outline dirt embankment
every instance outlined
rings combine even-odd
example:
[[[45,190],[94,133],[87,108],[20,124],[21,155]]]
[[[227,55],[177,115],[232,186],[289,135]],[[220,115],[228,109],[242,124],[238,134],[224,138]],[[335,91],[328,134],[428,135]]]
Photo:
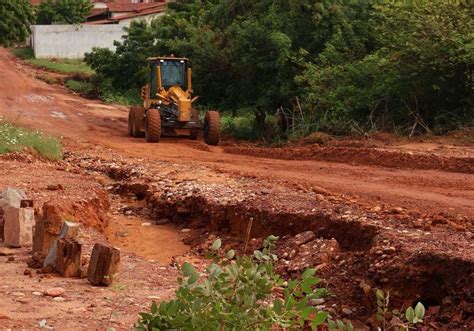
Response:
[[[379,166],[391,168],[430,170],[439,170],[453,172],[474,174],[474,158],[470,157],[460,157],[448,156],[448,157],[430,154],[416,154],[412,152],[403,152],[391,150],[375,148],[355,147],[321,147],[317,145],[300,147],[276,148],[243,147],[241,146],[227,147],[224,148],[226,152],[257,157],[273,158],[289,160],[320,160],[333,162],[348,163],[354,165],[362,165]]]
[[[82,168],[102,172],[116,180],[113,191],[121,195],[144,201],[148,212],[157,223],[171,223],[190,230],[185,242],[193,245],[199,253],[209,242],[209,235],[216,234],[224,238],[227,245],[241,249],[249,225],[253,248],[258,248],[262,238],[270,234],[280,235],[282,239],[277,251],[281,260],[278,267],[283,274],[295,276],[307,267],[316,266],[325,284],[336,296],[327,300],[325,307],[341,317],[361,316],[364,323],[369,324],[373,312],[374,290],[379,287],[390,292],[394,306],[405,306],[421,300],[430,310],[430,321],[440,326],[460,327],[474,322],[469,318],[472,303],[469,295],[474,267],[472,247],[474,224],[469,217],[454,217],[446,213],[423,214],[400,208],[388,209],[355,204],[350,199],[322,190],[318,192],[304,192],[283,188],[273,188],[269,182],[247,178],[222,180],[215,179],[205,183],[189,179],[181,179],[178,174],[187,171],[186,167],[164,163],[153,165],[121,157],[106,159],[97,156],[84,158],[72,152],[68,157],[72,163]]]

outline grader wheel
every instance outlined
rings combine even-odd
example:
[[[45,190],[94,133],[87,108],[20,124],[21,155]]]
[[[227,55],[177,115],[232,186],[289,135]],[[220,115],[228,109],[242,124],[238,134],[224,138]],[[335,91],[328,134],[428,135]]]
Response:
[[[161,134],[161,118],[160,113],[158,110],[154,109],[149,109],[147,113],[146,122],[146,128],[145,133],[146,141],[150,143],[155,143],[159,142]]]
[[[205,116],[204,125],[204,139],[206,144],[211,145],[218,145],[220,138],[220,114],[216,111],[208,111]]]
[[[143,137],[144,132],[143,131],[141,127],[141,125],[144,113],[144,108],[142,107],[132,106],[129,111],[128,126],[128,131],[129,135],[136,138]]]

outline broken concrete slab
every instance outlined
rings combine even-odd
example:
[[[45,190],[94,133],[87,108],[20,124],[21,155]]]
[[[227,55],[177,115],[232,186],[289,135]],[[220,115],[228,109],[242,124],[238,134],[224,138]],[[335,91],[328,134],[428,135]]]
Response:
[[[57,242],[57,247],[56,270],[57,272],[64,277],[81,277],[81,251],[82,247],[80,243],[73,239],[59,239]]]
[[[18,208],[10,206],[4,208],[4,242],[6,246],[17,247],[28,246],[32,244],[32,235],[34,223],[34,210],[30,208]]]
[[[27,198],[25,192],[23,191],[24,190],[7,187],[1,192],[0,193],[0,208],[4,208],[8,206],[19,208],[21,207],[21,202],[22,200]]]
[[[61,215],[57,206],[53,204],[48,202],[43,205],[41,218],[38,219],[36,223],[35,228],[33,239],[33,251],[40,260],[42,266],[42,264],[44,259],[47,255],[51,246],[52,242],[57,238],[60,233],[63,223],[63,219]]]
[[[116,248],[110,245],[96,243],[94,246],[89,264],[87,276],[90,283],[94,285],[108,286],[112,284],[115,276],[118,271],[119,264],[120,260],[120,251]]]
[[[57,243],[59,239],[76,239],[79,232],[79,224],[67,221],[64,221],[62,226],[61,231],[57,239],[53,240],[47,256],[46,257],[43,264],[43,269],[49,266],[56,267],[57,255]]]

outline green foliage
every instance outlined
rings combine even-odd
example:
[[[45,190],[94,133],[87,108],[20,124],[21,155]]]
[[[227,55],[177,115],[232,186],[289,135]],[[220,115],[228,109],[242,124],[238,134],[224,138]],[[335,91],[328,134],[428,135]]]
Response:
[[[389,293],[385,294],[382,290],[378,289],[376,290],[377,310],[377,319],[382,326],[377,329],[381,331],[394,329],[402,331],[403,330],[417,329],[415,324],[422,323],[425,313],[425,306],[419,301],[416,305],[414,310],[412,306],[407,308],[404,314],[397,310],[393,310],[389,313],[389,308],[390,298]],[[389,315],[393,316],[388,322],[387,320]]]
[[[19,151],[25,148],[29,148],[34,150],[47,159],[54,160],[62,159],[62,147],[59,141],[55,138],[49,137],[38,131],[32,131],[21,128],[8,123],[0,123],[0,154],[7,153],[15,151]]]
[[[32,8],[29,0],[17,0],[13,1],[7,0],[0,0],[0,45],[9,47],[16,42],[24,42],[30,33],[30,26],[34,20]]]
[[[305,325],[315,329],[326,321],[328,313],[320,311],[310,305],[308,300],[320,297],[326,289],[316,288],[319,282],[314,269],[307,269],[300,280],[290,280],[284,288],[284,281],[274,271],[273,263],[278,259],[272,252],[277,237],[271,236],[264,241],[263,250],[256,250],[252,256],[236,257],[232,249],[223,258],[219,256],[221,241],[217,239],[211,248],[216,254],[204,274],[200,274],[190,263],[185,262],[180,269],[181,274],[175,299],[157,304],[153,302],[150,312],[140,314],[137,330],[159,330],[172,329],[195,330],[268,330],[277,327],[293,330],[301,329]],[[275,288],[283,290],[280,296],[271,295]]]
[[[238,139],[248,140],[253,141],[263,139],[269,142],[274,140],[278,133],[275,116],[271,115],[265,117],[265,135],[263,135],[253,115],[254,110],[248,108],[246,109],[241,109],[234,115],[228,114],[224,114],[221,117],[221,127],[224,134],[232,136]]]
[[[326,113],[342,122],[353,120],[366,130],[382,128],[395,130],[398,126],[406,133],[411,135],[417,132],[442,132],[459,126],[473,124],[474,112],[472,69],[474,58],[473,7],[467,3],[443,0],[435,2],[430,1],[414,2],[381,2],[375,5],[369,21],[374,45],[373,51],[347,59],[347,44],[338,39],[328,43],[316,62],[307,64],[304,73],[297,78],[300,82],[307,85],[306,93],[309,103],[316,105],[317,114]]]
[[[96,49],[86,56],[86,62],[117,89],[138,88],[147,82],[146,57],[172,54],[189,57],[192,61],[195,93],[201,96],[201,105],[236,115],[238,109],[252,109],[238,125],[227,121],[229,132],[234,127],[245,127],[248,132],[238,129],[236,135],[253,138],[279,137],[267,131],[265,116],[281,108],[294,115],[294,127],[286,134],[291,137],[301,137],[318,130],[341,134],[387,129],[412,134],[419,132],[440,132],[474,124],[473,76],[472,71],[474,59],[473,8],[468,2],[442,1],[408,1],[340,0],[328,1],[296,0],[292,1],[274,0],[252,1],[205,0],[201,1],[178,0],[169,4],[171,12],[148,23],[134,22],[115,51]]]
[[[51,71],[67,74],[78,74],[83,75],[90,76],[94,74],[94,70],[89,66],[81,59],[64,59],[48,58],[36,59],[33,52],[31,48],[27,47],[20,47],[12,50],[13,54],[31,64],[38,67]]]
[[[43,2],[38,6],[36,14],[37,14],[37,24],[49,25],[52,24],[74,24],[81,23],[86,21],[86,16],[89,15],[93,7],[93,5],[90,0],[76,0],[72,1],[68,0],[48,0]]]

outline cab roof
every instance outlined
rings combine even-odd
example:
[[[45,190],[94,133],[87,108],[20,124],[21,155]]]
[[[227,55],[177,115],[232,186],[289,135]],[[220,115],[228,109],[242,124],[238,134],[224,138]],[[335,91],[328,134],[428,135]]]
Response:
[[[146,60],[149,62],[154,62],[162,60],[180,61],[182,60],[183,61],[187,62],[190,60],[187,58],[175,57],[171,57],[167,56],[169,57],[151,57]]]

